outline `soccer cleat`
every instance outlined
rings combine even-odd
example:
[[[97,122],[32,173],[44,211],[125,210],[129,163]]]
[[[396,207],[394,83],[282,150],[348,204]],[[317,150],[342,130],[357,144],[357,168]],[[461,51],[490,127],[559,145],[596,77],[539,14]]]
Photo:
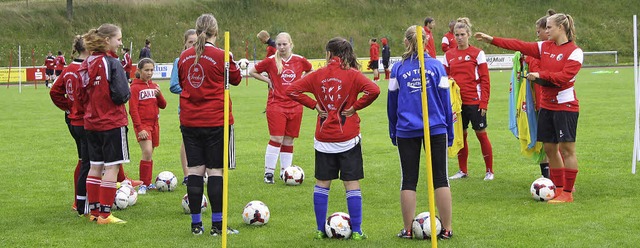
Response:
[[[366,239],[367,239],[367,235],[362,232],[363,233],[353,232],[351,236],[352,241],[353,240],[360,241]]]
[[[452,230],[448,230],[444,228],[443,228],[438,236],[439,239],[451,239],[453,235],[453,234]]]
[[[273,173],[266,173],[264,176],[264,182],[268,184],[274,184],[274,177]]]
[[[567,191],[563,192],[558,196],[553,199],[548,201],[549,204],[569,203],[572,202],[573,202],[573,197],[571,192],[565,192]]]
[[[212,226],[210,233],[211,236],[217,236],[222,235],[222,231],[217,228],[218,227]],[[232,227],[227,227],[227,234],[239,234],[239,231],[231,228]]]
[[[112,215],[108,215],[110,216],[106,218],[100,217],[102,216],[98,217],[97,223],[100,224],[123,224],[127,223],[127,222]]]
[[[484,178],[485,181],[490,181],[494,179],[494,174],[491,172],[486,172],[486,174]]]
[[[90,222],[97,222],[98,218],[98,216],[96,216],[89,214],[88,219]]]
[[[72,206],[72,210],[75,211],[77,211],[77,208],[76,201],[74,201]]]
[[[554,193],[555,193],[555,197],[557,197],[561,195],[563,191],[563,187],[556,187]]]
[[[328,237],[325,232],[319,231],[321,230],[316,230],[316,232],[314,236],[314,240],[315,239],[319,240],[324,239]]]
[[[449,179],[454,180],[458,179],[465,178],[469,175],[468,174],[461,171],[460,171],[453,175],[454,176],[449,177]]]
[[[149,190],[156,190],[157,188],[154,184],[150,184],[147,188]]]
[[[200,222],[198,223],[192,223],[191,226],[191,230],[193,235],[202,235],[204,232],[204,228],[203,230],[202,223]]]
[[[412,239],[412,231],[410,230],[402,229],[397,235],[397,237],[402,238],[408,239]]]
[[[147,193],[147,186],[145,185],[140,185],[139,190],[138,188],[138,193],[139,195],[143,195]]]

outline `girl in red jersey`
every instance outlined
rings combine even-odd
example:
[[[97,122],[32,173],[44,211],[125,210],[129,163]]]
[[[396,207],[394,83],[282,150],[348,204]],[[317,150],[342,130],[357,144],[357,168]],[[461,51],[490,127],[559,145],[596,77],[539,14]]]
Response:
[[[292,164],[294,139],[298,137],[302,118],[303,110],[302,105],[285,95],[285,91],[293,82],[312,70],[312,66],[304,57],[292,53],[293,44],[289,33],[281,33],[276,36],[276,43],[277,51],[275,55],[263,60],[249,70],[249,74],[253,77],[268,84],[269,88],[269,94],[266,109],[266,114],[270,136],[270,140],[267,146],[265,156],[265,167],[264,182],[268,184],[274,184],[274,173],[278,157],[280,157],[280,177],[282,180],[284,170]],[[263,71],[267,73],[268,77],[262,76]]]
[[[486,168],[484,180],[494,180],[492,147],[486,131],[487,125],[486,113],[488,108],[490,93],[490,79],[484,51],[469,44],[469,38],[471,35],[471,27],[469,19],[465,17],[459,18],[454,28],[456,39],[458,46],[448,51],[445,55],[444,65],[448,75],[456,81],[460,88],[460,93],[462,101],[462,118],[464,146],[458,153],[459,171],[448,179],[455,179],[466,178],[468,174],[467,165],[468,153],[467,130],[470,121],[480,144]]]
[[[268,32],[264,30],[262,30],[257,34],[257,38],[263,43],[267,45],[266,50],[266,54],[265,59],[268,58],[276,53],[277,51],[276,45],[274,40],[270,38],[270,36]]]
[[[152,183],[153,167],[152,155],[155,147],[159,146],[159,109],[164,109],[167,103],[157,84],[151,81],[156,63],[151,58],[144,58],[137,62],[139,77],[133,80],[131,86],[131,98],[129,102],[129,110],[138,142],[142,151],[142,155],[139,168],[140,179],[144,183],[139,187],[138,194],[146,194],[147,189],[156,189]]]
[[[178,62],[178,73],[179,83],[182,90],[180,97],[180,124],[188,162],[189,172],[187,183],[187,191],[191,216],[191,230],[194,235],[200,235],[204,232],[201,216],[201,205],[204,189],[204,183],[203,178],[205,171],[208,175],[207,192],[211,204],[212,214],[212,226],[210,234],[214,236],[220,235],[225,231],[230,234],[235,234],[239,231],[230,228],[222,230],[223,170],[223,160],[223,150],[224,118],[224,91],[225,51],[214,46],[218,33],[217,19],[211,14],[203,14],[196,20],[196,33],[198,37],[194,47],[183,51]],[[234,62],[230,53],[229,84],[238,85],[242,78],[239,69]],[[230,101],[229,125],[234,125]]]
[[[531,71],[526,78],[543,86],[538,121],[538,131],[537,140],[543,142],[544,150],[549,158],[550,172],[551,179],[557,187],[556,197],[548,203],[558,203],[573,202],[572,191],[578,171],[578,163],[575,149],[575,145],[579,107],[574,88],[576,76],[581,68],[583,60],[583,51],[574,43],[575,35],[574,19],[569,15],[559,13],[547,18],[546,32],[549,37],[548,41],[532,42],[525,42],[518,40],[495,37],[482,33],[475,33],[476,39],[507,49],[520,51],[527,56],[531,56],[540,60],[539,71]]]
[[[75,141],[79,159],[74,172],[74,182],[75,200],[73,205],[80,216],[90,213],[86,201],[86,180],[90,167],[87,140],[85,134],[83,116],[84,118],[84,109],[78,100],[78,92],[76,89],[80,84],[80,78],[77,72],[82,62],[89,56],[89,52],[85,49],[82,36],[77,35],[74,39],[73,46],[73,54],[78,53],[78,55],[68,67],[64,69],[61,75],[52,86],[50,93],[50,97],[55,105],[65,112],[65,118],[71,135]]]
[[[371,38],[369,42],[370,46],[370,52],[369,50],[370,56],[370,60],[368,64],[368,68],[372,70],[374,78],[373,81],[376,82],[379,80],[379,44],[378,46],[377,41],[375,38]]]
[[[454,32],[454,28],[457,21],[453,20],[449,22],[449,32],[445,33],[442,39],[441,44],[442,51],[445,53],[449,50],[454,48],[457,47],[457,44]]]
[[[349,214],[351,218],[352,239],[359,240],[366,238],[361,229],[362,217],[362,199],[359,180],[364,178],[363,164],[361,146],[360,119],[356,111],[367,107],[378,97],[380,90],[378,86],[359,71],[359,65],[350,43],[342,37],[330,39],[326,46],[327,60],[327,66],[307,75],[293,83],[286,91],[289,97],[307,107],[318,111],[318,115],[314,140],[315,156],[315,170],[316,184],[314,190],[314,210],[317,224],[316,239],[326,238],[325,225],[330,187],[332,180],[339,178],[343,181],[346,191],[347,205]],[[304,94],[305,91],[313,94],[316,100]],[[363,95],[358,99],[359,94]]]
[[[126,75],[128,81],[131,82],[131,78],[130,76],[132,65],[132,63],[130,55],[130,49],[125,47],[122,49],[123,53],[123,58],[121,61],[122,64],[125,71]]]
[[[51,88],[50,82],[53,83],[54,78],[53,78],[55,66],[55,57],[53,56],[51,51],[48,51],[48,53],[45,59],[45,63],[44,64],[46,69],[45,70],[45,74],[46,76],[45,81],[45,85],[47,88]]]
[[[66,63],[66,61],[62,52],[63,51],[58,51],[58,55],[55,59],[55,76],[54,81],[60,76],[62,72],[65,67]]]
[[[127,137],[127,128],[128,122],[125,104],[129,99],[130,95],[129,85],[122,65],[116,57],[111,56],[122,44],[122,35],[121,30],[118,26],[111,24],[103,24],[99,28],[90,30],[83,37],[86,49],[92,53],[82,64],[79,70],[81,76],[82,84],[78,89],[81,95],[78,100],[82,102],[85,110],[84,125],[88,142],[91,168],[87,180],[87,199],[91,213],[91,221],[96,220],[98,224],[121,224],[126,222],[112,215],[111,210],[116,191],[116,178],[122,164],[129,162],[129,155]]]
[[[423,28],[427,35],[426,37],[428,41],[427,45],[425,49],[431,58],[436,58],[435,40],[434,39],[432,32],[436,25],[436,24],[435,20],[431,17],[426,17],[424,21],[424,25]]]

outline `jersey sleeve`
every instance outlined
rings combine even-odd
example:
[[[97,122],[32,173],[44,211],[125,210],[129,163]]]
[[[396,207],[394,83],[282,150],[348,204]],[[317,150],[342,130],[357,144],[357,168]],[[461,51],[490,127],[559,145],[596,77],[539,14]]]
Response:
[[[492,44],[499,47],[510,50],[519,51],[528,56],[531,56],[535,58],[540,59],[540,54],[541,46],[542,42],[526,42],[516,39],[511,39],[496,37],[494,37],[491,43]]]
[[[50,95],[51,99],[55,106],[68,113],[70,111],[71,107],[72,106],[68,106],[68,100],[66,96],[66,93],[64,80],[62,76],[56,79],[50,91]]]
[[[358,71],[358,72],[355,78],[356,79],[356,83],[359,87],[359,92],[363,94],[361,96],[352,106],[355,110],[359,110],[364,108],[368,106],[376,100],[380,93],[380,87],[372,81],[367,77]]]
[[[142,126],[142,123],[139,110],[139,96],[140,88],[135,83],[131,88],[131,93],[129,94],[133,95],[129,101],[129,111],[134,127],[135,132],[137,137],[137,132],[144,130],[148,129],[147,128]]]
[[[487,61],[486,60],[485,52],[481,50],[478,55],[477,60],[478,66],[477,70],[478,70],[479,81],[481,96],[479,107],[481,109],[487,109],[490,97],[490,79]]]
[[[298,102],[307,107],[311,109],[315,109],[317,101],[306,95],[305,92],[313,92],[313,87],[312,83],[317,71],[293,82],[286,90],[286,95],[290,97],[293,100]]]
[[[306,73],[308,73],[312,71],[313,69],[313,67],[311,63],[305,58],[303,58],[302,61],[303,67],[303,71]]]
[[[564,66],[561,71],[555,72],[544,71],[542,67],[539,73],[540,78],[549,81],[555,85],[559,86],[563,88],[568,84],[574,82],[576,76],[581,68],[583,61],[583,52],[579,47],[572,52]]]
[[[156,95],[157,105],[160,109],[165,109],[167,105],[166,99],[164,97],[161,91],[158,91],[160,92]],[[159,85],[154,83],[156,88],[159,90],[160,90],[160,86]]]
[[[111,61],[107,64],[109,65],[110,75],[109,86],[111,94],[111,98],[114,103],[118,105],[126,103],[129,99],[131,95],[128,82],[126,75],[122,66],[117,59],[113,58],[109,58],[108,61]]]
[[[174,93],[175,94],[180,94],[182,91],[182,89],[179,84],[178,72],[179,72],[178,64],[179,58],[176,58],[173,64],[173,66],[170,79],[170,92]]]
[[[270,64],[271,59],[267,58],[266,58],[254,65],[254,67],[257,73],[262,73],[266,71]]]
[[[397,144],[395,143],[396,135],[397,115],[397,111],[399,90],[399,86],[397,80],[397,72],[399,65],[403,62],[398,62],[393,65],[391,71],[388,86],[387,110],[387,114],[389,125],[389,135],[392,140],[392,143]]]
[[[239,68],[233,59],[233,54],[229,53],[229,79],[229,84],[236,86],[239,85],[242,80],[242,76]]]

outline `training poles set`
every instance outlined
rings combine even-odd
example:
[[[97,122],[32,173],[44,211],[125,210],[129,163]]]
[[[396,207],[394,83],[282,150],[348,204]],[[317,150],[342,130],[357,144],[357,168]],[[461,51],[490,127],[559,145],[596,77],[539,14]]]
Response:
[[[435,210],[435,201],[433,181],[433,176],[431,155],[430,132],[429,126],[428,102],[426,88],[426,81],[424,63],[424,46],[422,37],[423,27],[417,24],[416,28],[417,46],[420,68],[422,95],[422,114],[423,120],[424,140],[426,160],[427,178],[428,190],[429,206],[431,233],[432,248],[437,248],[437,240]]]
[[[640,84],[639,77],[638,52],[638,34],[637,19],[637,15],[633,15],[633,24],[634,46],[634,68],[635,102],[635,122],[634,141],[634,145],[632,167],[632,174],[636,174],[636,165],[639,158],[640,148],[640,118]]]
[[[224,71],[225,69],[224,78],[224,119],[223,126],[224,124],[223,141],[223,199],[222,214],[223,212],[222,221],[222,247],[227,248],[227,228],[228,198],[228,183],[229,179],[228,175],[229,155],[229,134],[230,110],[229,87],[229,69],[230,65],[229,46],[229,33],[227,30],[224,34]]]

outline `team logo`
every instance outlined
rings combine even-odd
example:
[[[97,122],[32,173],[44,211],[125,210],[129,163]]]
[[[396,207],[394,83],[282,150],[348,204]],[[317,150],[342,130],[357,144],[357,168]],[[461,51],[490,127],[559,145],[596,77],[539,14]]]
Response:
[[[156,98],[155,90],[153,89],[144,89],[139,92],[139,100],[145,100],[149,99]]]
[[[471,60],[471,57],[468,55],[465,56],[465,61],[467,61]]]
[[[562,60],[563,56],[563,54],[559,54],[558,56],[557,54],[556,60],[558,61]]]
[[[74,92],[73,85],[71,79],[68,79],[65,83],[65,88],[67,96],[69,100],[74,101],[73,92]]]
[[[281,77],[284,83],[289,84],[291,84],[294,80],[296,78],[296,74],[293,70],[289,69],[284,69],[281,75]]]
[[[462,57],[460,56],[459,55],[458,60],[462,60]]]
[[[204,76],[204,71],[201,65],[199,64],[193,64],[189,69],[187,75],[188,82],[195,88],[199,88],[202,84],[204,80],[205,74]]]

